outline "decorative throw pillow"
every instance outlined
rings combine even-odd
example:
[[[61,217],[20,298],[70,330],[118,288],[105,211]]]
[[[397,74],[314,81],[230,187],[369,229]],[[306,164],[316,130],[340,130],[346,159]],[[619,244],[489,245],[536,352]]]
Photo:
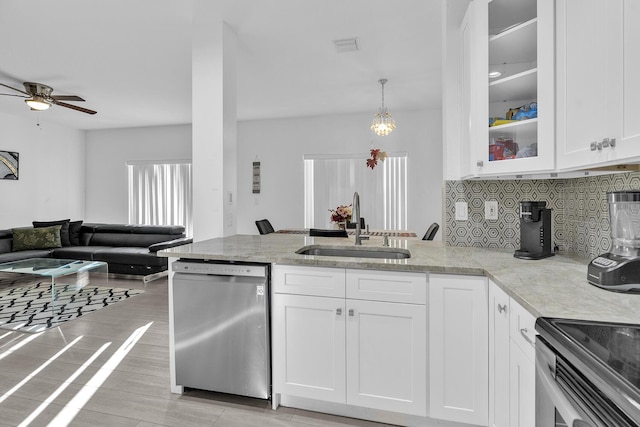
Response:
[[[15,251],[38,249],[58,248],[61,247],[60,233],[61,225],[54,225],[56,226],[33,228],[29,227],[15,228],[12,229],[13,237],[13,245],[12,250]]]
[[[80,246],[80,232],[83,221],[79,220],[80,221],[71,221],[69,224],[69,240],[71,245],[74,246]]]
[[[70,219],[62,219],[64,220],[50,221],[33,221],[32,224],[34,228],[48,227],[57,225],[61,225],[60,234],[60,238],[62,246],[71,246],[69,235],[69,225]]]

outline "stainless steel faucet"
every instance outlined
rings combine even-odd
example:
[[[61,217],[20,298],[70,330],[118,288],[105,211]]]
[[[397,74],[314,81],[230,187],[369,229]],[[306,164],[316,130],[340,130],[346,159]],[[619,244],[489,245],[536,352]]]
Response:
[[[368,235],[361,235],[360,212],[360,200],[358,192],[354,192],[353,203],[352,202],[353,208],[353,214],[356,226],[355,230],[355,245],[361,245],[361,241],[370,239]]]

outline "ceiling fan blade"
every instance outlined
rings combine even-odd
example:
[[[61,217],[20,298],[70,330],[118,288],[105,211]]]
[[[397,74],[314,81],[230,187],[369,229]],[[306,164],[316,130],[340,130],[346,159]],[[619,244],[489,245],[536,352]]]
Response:
[[[0,83],[0,86],[2,86],[13,90],[30,96],[31,94],[20,89],[15,88],[2,83]]]
[[[72,95],[52,95],[51,98],[58,101],[74,101],[83,102],[86,101],[82,98],[78,96]]]
[[[53,103],[56,105],[72,109],[92,115],[97,113],[97,111],[92,110],[81,107],[75,105],[69,104],[62,102],[56,101],[58,100],[53,99]]]
[[[9,96],[25,98],[29,98],[29,96],[14,94],[10,94],[0,93],[0,96]]]

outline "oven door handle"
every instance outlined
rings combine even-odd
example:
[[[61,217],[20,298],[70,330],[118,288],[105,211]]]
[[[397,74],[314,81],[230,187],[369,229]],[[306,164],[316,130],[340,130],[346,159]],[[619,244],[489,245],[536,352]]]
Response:
[[[554,404],[557,411],[561,415],[567,426],[573,426],[575,421],[587,422],[589,426],[588,420],[584,420],[569,399],[555,382],[552,376],[548,362],[540,353],[536,353],[536,369],[538,372],[538,377],[546,393]]]

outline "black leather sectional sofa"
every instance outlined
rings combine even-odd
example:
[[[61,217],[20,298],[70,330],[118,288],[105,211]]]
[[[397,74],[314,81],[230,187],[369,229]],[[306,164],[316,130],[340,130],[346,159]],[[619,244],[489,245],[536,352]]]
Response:
[[[77,225],[78,230],[74,239],[67,240],[66,244],[58,247],[39,249],[16,250],[13,240],[13,229],[5,230],[0,230],[0,263],[16,261],[31,258],[44,258],[51,257],[59,259],[102,261],[108,263],[109,273],[149,277],[162,273],[168,270],[167,258],[157,256],[156,252],[163,249],[190,243],[192,239],[186,237],[184,226],[161,226],[139,225],[84,223]]]

